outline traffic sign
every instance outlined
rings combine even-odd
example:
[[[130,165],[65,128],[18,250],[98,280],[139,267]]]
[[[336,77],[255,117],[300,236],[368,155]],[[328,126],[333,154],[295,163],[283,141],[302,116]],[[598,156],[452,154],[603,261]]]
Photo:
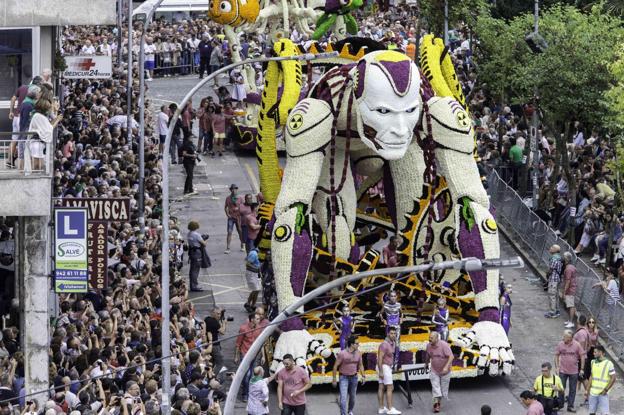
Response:
[[[87,209],[83,208],[55,208],[55,249],[54,253],[55,263],[55,291],[58,293],[86,293],[88,281],[87,262]]]

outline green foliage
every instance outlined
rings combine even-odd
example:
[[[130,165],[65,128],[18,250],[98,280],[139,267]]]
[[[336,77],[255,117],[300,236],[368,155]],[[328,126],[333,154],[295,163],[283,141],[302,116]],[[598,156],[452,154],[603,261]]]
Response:
[[[612,86],[605,93],[605,104],[609,110],[607,120],[607,126],[611,132],[617,135],[621,135],[624,131],[624,45],[619,45],[617,52],[617,59],[608,66],[609,71],[613,78]]]
[[[64,58],[61,53],[58,49],[55,53],[54,65],[53,66],[55,72],[60,73],[64,72],[67,67],[67,65]]]
[[[449,14],[449,28],[457,27],[460,23],[464,23],[470,28],[474,28],[479,15],[489,12],[490,4],[490,0],[448,0]],[[421,1],[419,4],[422,19],[426,22],[430,32],[434,33],[442,37],[444,24],[444,0],[432,0],[428,1]]]
[[[540,104],[545,114],[546,123],[563,131],[563,123],[576,119],[589,126],[601,123],[607,111],[603,98],[604,92],[609,88],[612,76],[606,67],[616,59],[617,48],[612,47],[624,40],[624,32],[620,20],[601,12],[601,7],[595,6],[587,14],[572,6],[557,5],[540,12],[539,31],[550,47],[542,54],[533,54],[524,41],[524,37],[533,30],[533,14],[528,13],[506,21],[482,14],[478,19],[476,29],[480,42],[478,64],[479,79],[487,84],[492,93],[513,102],[528,102],[532,97],[536,86],[539,92]]]
[[[519,15],[527,13],[533,13],[535,0],[497,0],[492,8],[492,15],[497,18],[501,18],[506,20],[510,20]],[[539,5],[541,9],[548,8],[559,3],[575,6],[582,9],[587,7],[594,3],[599,3],[599,2],[588,0],[540,0]],[[613,0],[617,2],[622,0]]]

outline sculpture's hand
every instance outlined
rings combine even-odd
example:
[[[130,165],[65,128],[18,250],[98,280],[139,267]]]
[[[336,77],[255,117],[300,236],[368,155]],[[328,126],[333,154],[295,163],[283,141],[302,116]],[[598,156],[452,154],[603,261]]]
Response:
[[[270,368],[271,373],[275,373],[283,367],[282,360],[287,353],[293,356],[297,365],[305,369],[308,356],[319,354],[327,359],[331,354],[331,350],[326,347],[323,341],[315,339],[307,330],[292,330],[281,334],[275,346],[272,362]]]
[[[503,328],[499,323],[488,321],[481,321],[474,324],[472,328],[466,331],[459,332],[456,330],[452,330],[449,336],[453,342],[467,348],[473,347],[479,349],[479,356],[477,360],[477,367],[485,372],[486,368],[491,377],[503,373],[508,375],[512,372],[515,362],[511,346]]]

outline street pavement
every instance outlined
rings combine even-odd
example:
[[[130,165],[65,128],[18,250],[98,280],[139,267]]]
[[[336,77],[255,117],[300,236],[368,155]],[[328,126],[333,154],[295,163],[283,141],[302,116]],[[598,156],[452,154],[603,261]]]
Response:
[[[244,254],[238,250],[237,237],[233,238],[231,254],[225,256],[226,219],[223,206],[231,183],[237,184],[241,195],[258,192],[257,168],[252,154],[235,155],[227,152],[222,158],[205,157],[195,170],[195,187],[200,194],[190,197],[182,197],[184,175],[182,165],[173,165],[170,169],[172,205],[172,215],[178,217],[184,230],[190,218],[200,221],[200,232],[210,234],[208,249],[214,265],[200,274],[201,285],[208,291],[193,294],[192,300],[197,307],[199,317],[203,318],[215,303],[224,307],[234,320],[229,324],[223,348],[228,369],[233,370],[234,339],[239,327],[247,318],[243,308],[248,292],[244,279]],[[541,362],[553,362],[554,349],[562,336],[564,319],[554,320],[543,318],[549,302],[538,277],[530,268],[505,270],[504,279],[513,285],[512,327],[510,337],[516,360],[516,369],[511,376],[455,380],[451,381],[450,400],[443,402],[442,414],[479,414],[481,405],[491,405],[494,414],[522,414],[526,412],[518,399],[522,390],[531,388],[535,378],[540,372]],[[179,102],[183,96],[198,81],[194,76],[176,79],[155,80],[149,84],[149,96],[155,111],[162,103]],[[405,414],[431,414],[431,392],[427,380],[411,383],[413,407],[409,409],[406,397],[395,391],[395,406]],[[337,390],[328,385],[318,385],[307,393],[309,415],[339,414]],[[370,382],[360,388],[354,414],[375,414],[377,408],[376,383]],[[619,380],[610,393],[612,414],[624,414],[624,388]],[[501,258],[519,255],[505,238],[501,238]],[[272,415],[278,413],[275,391],[272,390],[270,409]],[[202,97],[214,92],[205,86],[194,101],[196,106]],[[238,402],[235,414],[246,414],[244,404]],[[588,414],[586,407],[579,407],[577,414]],[[582,392],[577,393],[577,407],[582,401]],[[189,275],[186,266],[182,273]]]

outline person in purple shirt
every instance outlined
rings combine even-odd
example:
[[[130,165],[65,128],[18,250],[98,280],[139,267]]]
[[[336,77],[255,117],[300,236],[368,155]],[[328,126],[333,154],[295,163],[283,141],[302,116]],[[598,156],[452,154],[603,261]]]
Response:
[[[347,348],[347,339],[350,338],[353,331],[355,322],[353,317],[350,313],[350,309],[348,305],[344,305],[342,309],[342,316],[333,322],[335,328],[340,334],[339,343],[340,341],[340,349],[343,350]]]
[[[504,289],[502,294],[500,298],[500,314],[501,318],[500,322],[504,329],[508,334],[511,327],[511,312],[512,302],[510,296],[512,292],[512,288],[511,284],[507,284]]]

